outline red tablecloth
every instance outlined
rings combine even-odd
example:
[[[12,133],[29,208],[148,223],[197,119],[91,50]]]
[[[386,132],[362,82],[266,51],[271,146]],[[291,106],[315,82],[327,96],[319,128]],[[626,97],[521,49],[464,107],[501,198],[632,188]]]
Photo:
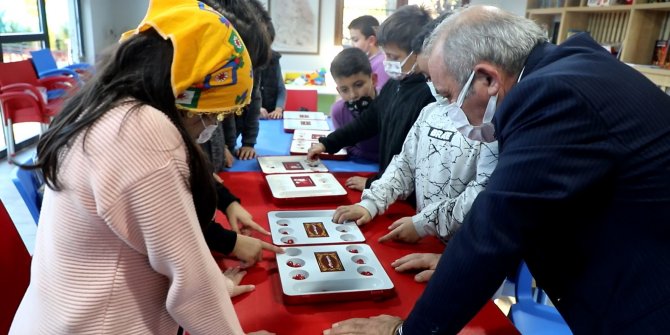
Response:
[[[253,284],[257,287],[253,292],[232,299],[245,332],[263,329],[280,334],[320,334],[334,322],[355,317],[366,317],[384,314],[406,317],[426,285],[414,282],[412,273],[396,273],[389,264],[394,260],[412,252],[441,252],[444,246],[436,239],[428,238],[415,245],[396,243],[378,243],[377,239],[385,234],[389,225],[396,219],[413,214],[414,210],[407,203],[397,203],[392,206],[388,212],[362,227],[367,243],[375,252],[395,286],[396,297],[380,301],[360,301],[298,305],[285,305],[282,301],[282,291],[274,257],[268,253],[263,261],[249,270],[242,284]],[[315,209],[333,209],[342,204],[357,203],[360,199],[360,192],[348,191],[348,203],[311,205],[276,206],[273,202],[263,175],[258,172],[229,172],[221,174],[226,186],[237,196],[241,198],[243,206],[252,214],[256,222],[268,229],[267,211],[276,210]],[[469,324],[462,330],[460,334],[518,334],[515,328],[493,302],[489,302]],[[335,173],[337,179],[342,183],[355,173]],[[226,220],[219,216],[220,223]],[[271,243],[269,238],[263,239]]]

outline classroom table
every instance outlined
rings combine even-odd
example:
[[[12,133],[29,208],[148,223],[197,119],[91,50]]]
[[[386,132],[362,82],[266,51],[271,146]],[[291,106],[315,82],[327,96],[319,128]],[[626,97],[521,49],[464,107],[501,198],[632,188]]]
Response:
[[[326,302],[298,305],[287,305],[283,303],[281,285],[274,256],[266,252],[263,260],[249,270],[241,284],[252,284],[256,286],[255,291],[233,298],[234,305],[243,328],[248,332],[263,329],[280,334],[321,334],[323,330],[329,328],[332,323],[354,317],[367,317],[384,314],[406,317],[426,285],[413,281],[413,273],[397,273],[391,268],[390,263],[401,256],[414,252],[442,252],[443,246],[436,238],[427,238],[414,245],[392,242],[380,243],[376,240],[387,232],[387,228],[394,220],[410,215],[415,211],[407,203],[401,202],[392,205],[388,212],[375,218],[372,222],[361,227],[366,239],[366,243],[370,245],[394,284],[396,295],[383,301],[365,300],[345,302]],[[271,195],[263,174],[259,172],[225,172],[220,174],[226,186],[235,194],[241,198],[242,204],[253,216],[255,221],[267,229],[268,223],[267,212],[275,210],[326,209],[333,209],[340,205],[355,203],[360,199],[360,192],[349,190],[347,199],[342,203],[329,203],[308,205],[297,203],[290,206],[278,206],[273,204]],[[461,334],[518,334],[517,330],[493,302],[489,301],[461,332]],[[341,184],[354,173],[350,173],[333,173]],[[218,259],[222,267],[236,265],[235,261]],[[219,222],[225,222],[220,212],[217,218]],[[270,243],[271,238],[261,237]]]
[[[290,150],[293,134],[284,132],[283,125],[283,120],[259,120],[259,132],[255,149],[258,156],[283,156],[290,155]],[[322,160],[331,172],[377,172],[379,168],[378,164],[368,160],[362,159],[350,159],[341,161],[335,160]],[[230,172],[261,171],[256,159],[248,160],[239,160],[235,159],[232,167],[226,170]],[[332,130],[333,129],[332,122],[329,117],[328,120]],[[238,138],[238,147],[241,145]]]

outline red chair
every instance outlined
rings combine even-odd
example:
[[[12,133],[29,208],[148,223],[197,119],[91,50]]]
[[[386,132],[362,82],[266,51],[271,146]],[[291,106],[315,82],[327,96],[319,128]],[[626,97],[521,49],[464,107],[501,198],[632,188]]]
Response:
[[[30,267],[31,257],[22,240],[14,224],[1,201],[0,202],[0,271],[2,274],[0,281],[0,285],[2,291],[0,302],[0,334],[7,334],[18,307],[28,286],[30,277]]]
[[[77,86],[77,81],[73,78],[61,76],[47,77],[42,79],[38,79],[30,59],[11,63],[0,63],[0,114],[5,132],[8,155],[11,159],[15,154],[14,144],[13,124],[24,122],[38,122],[42,124],[44,130],[52,118],[60,111],[64,98],[71,90]],[[48,96],[50,91],[58,93],[51,98],[44,99],[40,87],[46,88]]]
[[[286,100],[285,111],[318,111],[318,93],[316,89],[308,89],[304,90],[300,89],[287,89],[286,96]]]

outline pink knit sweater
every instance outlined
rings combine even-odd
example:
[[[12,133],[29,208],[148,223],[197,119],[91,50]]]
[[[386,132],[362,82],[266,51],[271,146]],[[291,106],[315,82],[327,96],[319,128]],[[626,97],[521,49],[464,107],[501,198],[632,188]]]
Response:
[[[78,137],[62,160],[58,175],[65,189],[60,192],[46,191],[39,224],[31,272],[31,282],[12,324],[10,334],[176,334],[179,324],[191,334],[243,334],[228,293],[232,286],[222,274],[209,252],[198,223],[188,183],[189,169],[184,144],[176,128],[164,114],[150,107],[144,107],[127,116],[129,104],[112,110],[94,124],[83,147],[83,136]]]

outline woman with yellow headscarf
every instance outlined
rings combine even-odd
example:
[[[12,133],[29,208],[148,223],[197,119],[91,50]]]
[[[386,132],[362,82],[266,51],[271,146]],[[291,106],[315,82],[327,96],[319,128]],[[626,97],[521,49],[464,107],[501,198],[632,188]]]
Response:
[[[180,325],[191,334],[244,334],[229,297],[254,289],[238,285],[244,273],[234,270],[224,277],[208,250],[201,228],[213,218],[216,199],[211,173],[197,143],[207,141],[211,128],[226,115],[239,111],[249,100],[252,83],[251,61],[244,44],[228,20],[202,3],[192,0],[152,0],[146,17],[137,29],[125,34],[118,48],[92,81],[68,101],[39,143],[37,168],[41,169],[47,182],[32,264],[30,285],[16,314],[10,334],[66,334],[79,333],[176,334]]]

